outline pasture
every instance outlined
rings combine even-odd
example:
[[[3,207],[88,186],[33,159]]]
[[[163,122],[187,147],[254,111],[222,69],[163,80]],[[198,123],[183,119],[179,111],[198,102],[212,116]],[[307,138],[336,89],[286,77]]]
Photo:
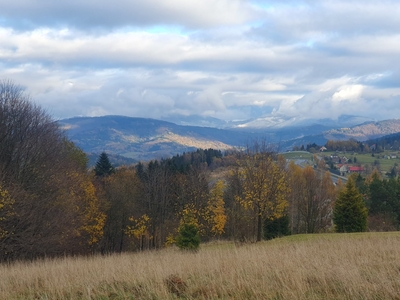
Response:
[[[296,235],[255,244],[234,245],[234,243],[222,242],[203,244],[197,253],[182,252],[175,248],[170,248],[154,251],[106,256],[78,257],[69,257],[28,262],[17,262],[0,265],[0,299],[249,299],[396,299],[400,293],[400,232],[384,233],[328,234]]]

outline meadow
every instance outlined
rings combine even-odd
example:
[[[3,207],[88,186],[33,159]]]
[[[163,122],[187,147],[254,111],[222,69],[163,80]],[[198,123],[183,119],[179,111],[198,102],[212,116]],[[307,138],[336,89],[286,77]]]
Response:
[[[183,252],[175,248],[170,248],[154,251],[106,256],[72,257],[40,260],[32,262],[17,262],[0,265],[0,299],[400,299],[400,232],[384,233],[324,234],[290,236],[260,243],[236,245],[226,242],[203,244],[197,253]]]
[[[372,169],[374,166],[374,162],[378,162],[380,166],[381,171],[385,172],[390,172],[391,168],[396,164],[400,164],[400,154],[396,153],[392,151],[385,151],[383,152],[378,154],[374,154],[374,156],[373,156],[369,153],[362,154],[350,153],[351,152],[345,153],[339,153],[340,156],[345,156],[350,159],[351,158],[352,159],[356,158],[357,160],[356,164],[359,164],[364,166],[366,165],[370,165]],[[335,152],[324,152],[319,155],[328,156],[336,154]],[[386,156],[392,154],[397,154],[398,158],[391,159],[387,159]]]

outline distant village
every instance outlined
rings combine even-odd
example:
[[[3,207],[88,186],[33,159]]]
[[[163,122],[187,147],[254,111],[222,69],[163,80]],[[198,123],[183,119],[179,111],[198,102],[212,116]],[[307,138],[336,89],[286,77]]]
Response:
[[[363,173],[367,170],[358,162],[354,152],[351,159],[345,155],[345,151],[341,152],[340,151],[325,158],[331,170],[332,169],[336,169],[341,176],[345,176],[346,174],[355,173]],[[387,160],[393,159],[397,159],[398,155],[395,153],[390,153],[378,158],[389,159]],[[319,150],[320,154],[328,149],[323,145]],[[370,150],[374,151],[376,149],[376,145],[374,144],[370,146]]]

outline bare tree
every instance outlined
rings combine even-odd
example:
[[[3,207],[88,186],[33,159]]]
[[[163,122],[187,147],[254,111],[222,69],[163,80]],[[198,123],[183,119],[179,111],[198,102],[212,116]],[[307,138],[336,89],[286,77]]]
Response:
[[[21,87],[9,81],[0,81],[0,185],[7,191],[13,202],[12,213],[2,220],[2,226],[7,233],[0,240],[0,259],[30,258],[55,255],[70,252],[80,251],[77,230],[82,224],[81,212],[76,210],[78,198],[70,191],[76,191],[84,189],[76,179],[76,174],[83,172],[82,167],[74,159],[75,147],[67,141],[57,124],[43,109],[32,103]]]

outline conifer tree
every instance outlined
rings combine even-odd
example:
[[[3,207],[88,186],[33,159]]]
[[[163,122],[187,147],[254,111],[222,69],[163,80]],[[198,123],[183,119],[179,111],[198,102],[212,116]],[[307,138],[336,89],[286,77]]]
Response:
[[[350,178],[346,185],[344,189],[342,189],[336,201],[334,208],[334,221],[336,228],[336,232],[361,232],[366,230],[367,226],[367,220],[368,214],[366,206],[360,193],[357,189],[354,182],[352,178]]]
[[[109,160],[108,155],[104,152],[103,151],[100,155],[95,167],[95,172],[96,176],[101,177],[110,175],[114,173],[114,168],[111,164]]]

